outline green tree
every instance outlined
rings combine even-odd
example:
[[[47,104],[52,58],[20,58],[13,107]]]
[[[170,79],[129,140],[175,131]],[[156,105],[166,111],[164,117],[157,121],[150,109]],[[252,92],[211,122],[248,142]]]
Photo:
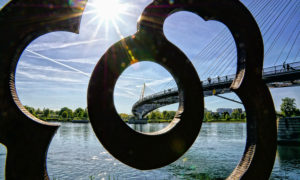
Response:
[[[244,111],[241,115],[241,119],[246,119],[246,113]]]
[[[59,112],[59,116],[60,116],[64,117],[62,116],[63,112],[67,112],[68,114],[68,118],[72,118],[73,117],[73,113],[72,110],[66,107],[65,107],[61,108],[61,110]]]
[[[68,115],[68,112],[66,111],[64,111],[61,116],[66,119],[66,118],[70,117]]]
[[[281,111],[284,116],[289,117],[293,115],[296,115],[297,114],[297,110],[295,100],[294,98],[290,98],[286,97],[282,99],[282,103],[280,107]]]
[[[232,113],[231,114],[231,118],[234,119],[241,119],[241,114],[239,110],[238,109],[234,109]]]
[[[34,116],[36,116],[36,111],[33,107],[27,106],[25,104],[24,108],[25,107],[28,112],[29,112]]]
[[[125,113],[121,113],[119,114],[121,118],[121,119],[125,121],[125,120],[129,120],[129,115]]]
[[[153,120],[156,119],[156,113],[154,112],[150,112],[149,116],[148,117],[148,118]]]
[[[224,118],[226,121],[230,121],[231,117],[230,117],[229,113],[227,113]]]
[[[229,113],[227,112],[223,112],[221,116],[222,119],[228,120]],[[229,117],[229,119],[230,119],[230,118]]]
[[[169,119],[169,115],[168,111],[163,111],[162,114],[162,119],[166,119],[165,120]]]
[[[176,111],[169,111],[169,119],[173,119],[175,117],[176,113]]]
[[[84,109],[80,108],[77,108],[74,112],[74,114],[73,112],[74,117],[83,118],[84,117],[84,113],[85,113]]]
[[[162,113],[159,111],[157,110],[153,112],[156,114],[156,118],[158,119],[162,119]]]
[[[206,111],[205,116],[206,121],[211,121],[213,117],[211,112],[207,112]]]
[[[39,107],[36,111],[36,114],[39,115],[43,113],[40,109]]]
[[[90,118],[89,117],[88,114],[88,110],[89,109],[85,108],[83,117],[86,119]]]
[[[50,116],[50,109],[47,108],[46,110],[44,107],[43,111],[43,115],[46,119],[47,118]]]
[[[162,117],[162,114],[157,110],[150,112],[148,116],[147,115],[148,119],[154,120],[163,118]]]
[[[212,116],[214,120],[219,120],[220,116],[220,114],[216,112],[217,113],[213,113]]]

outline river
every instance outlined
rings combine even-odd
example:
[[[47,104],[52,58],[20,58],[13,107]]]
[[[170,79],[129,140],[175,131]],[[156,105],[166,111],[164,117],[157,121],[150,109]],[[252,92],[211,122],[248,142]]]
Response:
[[[146,171],[140,171],[127,166],[112,157],[103,147],[95,136],[90,124],[84,124],[62,123],[53,140],[49,148],[47,160],[47,167],[50,178],[58,180],[65,179],[115,179],[174,179],[223,179],[227,177],[239,161],[243,152],[246,138],[246,123],[204,123],[200,134],[191,148],[177,161],[165,167],[159,169]],[[300,175],[300,147],[292,146],[278,146],[275,165],[270,179],[299,179]],[[134,128],[146,132],[154,131],[167,125],[162,123],[160,124],[130,125]],[[0,149],[0,179],[4,179],[4,167],[6,155],[6,149],[1,144]]]

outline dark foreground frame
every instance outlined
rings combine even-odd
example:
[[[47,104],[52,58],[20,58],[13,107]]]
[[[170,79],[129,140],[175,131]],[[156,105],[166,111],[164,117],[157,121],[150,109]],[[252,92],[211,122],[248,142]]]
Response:
[[[273,101],[270,93],[267,87],[262,80],[263,60],[263,42],[259,28],[255,20],[251,14],[241,2],[237,0],[177,0],[172,3],[166,0],[157,0],[148,6],[141,17],[140,24],[140,28],[152,31],[160,31],[162,34],[164,20],[171,14],[177,11],[185,10],[196,13],[205,20],[216,20],[226,25],[232,34],[236,44],[237,52],[237,69],[236,76],[231,86],[231,90],[237,94],[244,104],[247,115],[247,139],[244,153],[239,164],[227,179],[268,179],[271,173],[275,159],[277,144],[276,117]]]
[[[7,148],[7,155],[5,175],[8,180],[13,179],[17,180],[22,179],[34,180],[49,179],[46,168],[46,157],[49,144],[58,127],[57,125],[46,123],[34,117],[23,107],[18,98],[15,87],[15,72],[18,61],[23,51],[29,43],[40,36],[49,32],[60,31],[65,31],[78,33],[81,16],[85,6],[85,0],[75,0],[72,5],[66,0],[13,0],[0,11],[0,105],[0,142],[4,144]]]
[[[160,59],[159,63],[168,69],[174,77],[180,89],[181,105],[176,118],[182,119],[170,131],[159,134],[144,135],[131,133],[128,137],[133,138],[142,137],[141,141],[150,142],[149,137],[169,144],[161,147],[173,147],[174,151],[160,162],[153,161],[153,163],[145,164],[142,152],[135,153],[140,144],[133,145],[134,151],[117,152],[119,146],[114,143],[103,145],[108,149],[120,160],[132,166],[142,169],[156,168],[169,163],[185,152],[192,143],[201,126],[203,107],[202,88],[189,61],[176,47],[164,40],[163,44],[167,46],[161,46],[158,42],[164,38],[162,30],[164,20],[169,15],[180,10],[186,10],[196,13],[206,20],[216,20],[225,24],[231,32],[235,40],[238,54],[238,67],[236,77],[230,88],[241,98],[247,113],[247,140],[244,154],[240,162],[228,179],[268,179],[274,163],[276,150],[276,126],[274,105],[268,89],[262,80],[263,54],[263,42],[258,26],[248,10],[238,0],[156,0],[146,8],[141,18],[138,32],[134,37],[130,37],[122,41],[129,44],[131,48],[141,48],[147,51],[135,50],[133,56],[140,58],[146,58],[145,53],[163,53],[168,59]],[[30,115],[20,103],[16,93],[14,79],[15,71],[18,60],[22,52],[31,41],[46,33],[56,31],[67,31],[77,33],[81,16],[87,0],[74,0],[71,5],[68,0],[13,0],[0,11],[0,140],[7,148],[6,179],[48,179],[46,167],[46,157],[49,144],[58,126],[43,122]],[[115,131],[109,132],[101,131],[99,124],[118,128],[124,124],[108,122],[104,123],[95,114],[101,103],[95,101],[93,105],[89,106],[90,114],[94,130],[102,142],[107,140],[107,136],[118,134],[122,136],[121,132]],[[100,80],[96,72],[91,80],[88,97],[90,104],[91,100],[104,97],[100,95],[110,95],[113,90],[113,85],[96,93],[92,91],[92,83],[107,83],[104,78]],[[114,117],[115,122],[121,119],[114,114],[113,102],[109,102],[109,110],[100,116]],[[154,48],[145,47],[137,43],[140,40],[154,41]],[[177,67],[170,65],[168,58],[179,55],[176,64],[183,66]],[[173,132],[173,136],[169,135],[170,139],[175,139],[174,143],[166,142],[167,138],[161,141],[157,138]],[[113,69],[119,67],[116,61],[105,64],[102,59],[99,64],[109,65]],[[182,130],[191,131],[192,137],[185,136]],[[186,78],[191,78],[195,85],[186,82]],[[188,112],[194,110],[193,105],[199,106],[197,112]],[[195,127],[190,128],[191,124],[187,119],[191,118]],[[189,92],[196,96],[195,100],[191,100]],[[111,71],[113,79],[119,75]],[[176,142],[176,137],[185,137],[182,139]],[[169,52],[162,52],[168,50],[174,51],[173,55]],[[192,70],[183,73],[181,69]],[[124,53],[121,48],[116,53]],[[115,69],[118,74],[123,70]],[[158,61],[155,55],[152,61]],[[128,62],[122,69],[129,65]],[[110,96],[104,98],[112,99]],[[198,121],[194,120],[198,116]]]

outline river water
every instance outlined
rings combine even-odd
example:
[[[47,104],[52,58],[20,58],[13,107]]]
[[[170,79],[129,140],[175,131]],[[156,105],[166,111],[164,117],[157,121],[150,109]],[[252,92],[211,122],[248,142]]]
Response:
[[[103,147],[95,136],[90,124],[82,124],[62,123],[53,140],[49,149],[47,161],[47,167],[50,179],[138,179],[213,179],[224,179],[229,175],[239,161],[243,152],[246,138],[246,123],[204,123],[200,134],[193,145],[188,152],[183,155],[179,160],[165,167],[159,169],[146,171],[140,171],[127,166],[112,157]],[[271,179],[300,179],[300,147],[294,146],[278,146],[278,151],[276,156],[276,160],[271,177]],[[155,131],[167,125],[163,123],[159,124],[131,125],[135,129],[146,132]],[[6,153],[4,146],[0,146],[0,179],[4,179],[4,168]]]

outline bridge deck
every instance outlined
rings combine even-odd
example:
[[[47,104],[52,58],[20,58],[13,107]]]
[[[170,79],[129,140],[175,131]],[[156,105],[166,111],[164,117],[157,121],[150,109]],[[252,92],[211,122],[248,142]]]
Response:
[[[284,64],[279,66],[275,66],[266,68],[264,68],[263,73],[263,79],[268,86],[272,88],[298,86],[300,85],[300,62],[294,62],[296,63]],[[140,118],[144,116],[148,113],[160,107],[179,102],[178,93],[178,88],[171,88],[145,97],[141,99],[134,104],[132,108],[132,112],[135,116]],[[222,94],[231,92],[230,87],[235,77],[235,74],[231,75],[213,78],[209,78],[202,82],[203,86],[204,96],[211,96],[215,94]]]

